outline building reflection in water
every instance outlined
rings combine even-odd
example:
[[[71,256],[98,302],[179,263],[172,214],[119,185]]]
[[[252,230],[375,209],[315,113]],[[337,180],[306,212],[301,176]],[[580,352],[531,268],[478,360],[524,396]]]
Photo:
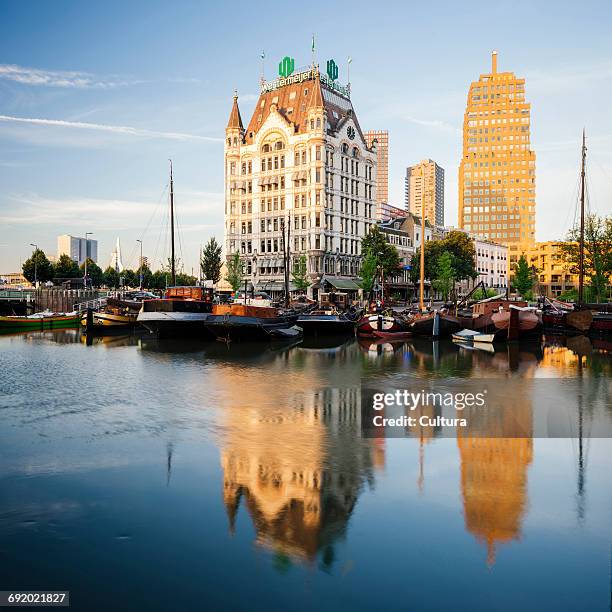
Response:
[[[229,520],[230,531],[234,531],[238,511],[241,504],[247,509],[256,531],[256,540],[259,545],[274,551],[279,559],[312,562],[320,555],[322,568],[331,568],[334,558],[334,543],[343,537],[359,495],[366,483],[374,484],[374,470],[384,468],[384,442],[362,439],[360,435],[360,410],[359,388],[327,389],[320,392],[301,393],[294,404],[279,408],[287,398],[283,394],[277,379],[261,376],[255,389],[251,387],[252,399],[239,406],[226,406],[221,458],[224,480],[223,498]],[[258,406],[256,397],[267,397],[266,406]],[[231,384],[231,380],[221,380],[219,384]]]

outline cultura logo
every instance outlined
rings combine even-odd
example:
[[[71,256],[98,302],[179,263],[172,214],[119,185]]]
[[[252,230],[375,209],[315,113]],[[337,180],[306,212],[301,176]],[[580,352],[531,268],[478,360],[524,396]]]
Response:
[[[337,79],[339,74],[338,67],[333,59],[331,59],[327,61],[327,73],[328,77],[332,80],[336,80]]]
[[[293,73],[294,69],[294,63],[295,65],[294,59],[287,56],[285,56],[279,64],[279,75],[285,78],[289,76]]]

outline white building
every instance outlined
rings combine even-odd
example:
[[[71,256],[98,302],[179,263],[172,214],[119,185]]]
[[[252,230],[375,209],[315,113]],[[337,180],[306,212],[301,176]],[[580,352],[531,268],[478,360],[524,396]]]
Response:
[[[60,235],[57,239],[57,258],[64,254],[69,255],[80,266],[85,262],[86,256],[97,264],[98,254],[98,245],[97,240],[71,236],[72,235]]]
[[[337,69],[332,59],[327,64],[327,74],[321,74],[316,64],[293,74],[293,60],[285,57],[278,68],[282,76],[271,82],[262,82],[261,92],[248,126],[243,125],[236,94],[226,131],[225,152],[225,252],[227,258],[237,251],[243,260],[246,275],[255,287],[266,290],[281,289],[283,278],[283,226],[290,226],[289,242],[293,263],[304,255],[312,284],[310,291],[315,294],[323,281],[349,286],[358,277],[361,257],[360,242],[376,219],[376,150],[367,146],[350,98],[350,86],[343,87],[337,83]]]

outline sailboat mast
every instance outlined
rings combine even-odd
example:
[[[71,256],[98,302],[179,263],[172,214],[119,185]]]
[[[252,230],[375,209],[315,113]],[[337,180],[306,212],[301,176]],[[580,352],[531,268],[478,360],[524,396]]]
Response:
[[[581,184],[580,207],[580,230],[579,253],[579,281],[578,302],[579,304],[583,302],[584,270],[584,221],[585,189],[585,176],[586,150],[586,144],[585,131],[583,128],[582,151],[581,156],[582,160],[581,167]]]
[[[173,177],[172,160],[170,160],[170,211],[171,233],[171,276],[172,286],[176,286],[176,276],[175,253],[175,243],[174,220],[174,200],[173,181]]]

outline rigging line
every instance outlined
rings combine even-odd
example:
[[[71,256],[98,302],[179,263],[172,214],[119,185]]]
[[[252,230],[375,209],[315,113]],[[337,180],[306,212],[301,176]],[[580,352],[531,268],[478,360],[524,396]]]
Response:
[[[162,252],[159,260],[158,259],[158,254],[160,250],[160,245],[162,242],[163,236],[167,236],[168,216],[164,214],[161,222],[159,228],[159,232],[154,253],[153,260],[161,262],[161,266],[164,265],[163,261],[163,257],[165,253],[165,245],[161,245]]]
[[[140,236],[140,240],[144,240],[145,237],[148,232],[152,222],[153,222],[153,219],[157,217],[164,197],[168,190],[169,186],[169,182],[167,182],[162,189],[158,199],[156,205],[149,218],[145,227]],[[155,263],[163,226],[163,222],[160,226],[160,233],[158,236],[153,257],[150,263],[151,267]]]

